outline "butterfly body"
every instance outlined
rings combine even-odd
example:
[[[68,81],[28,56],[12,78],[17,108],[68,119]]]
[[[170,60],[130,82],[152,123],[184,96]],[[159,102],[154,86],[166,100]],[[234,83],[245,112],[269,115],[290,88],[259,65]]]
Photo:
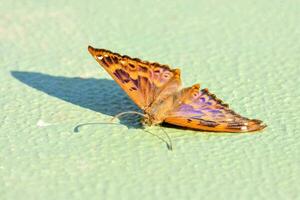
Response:
[[[243,132],[260,130],[266,127],[261,120],[249,119],[238,114],[233,111],[225,104],[207,89],[203,89],[199,91],[200,85],[196,84],[191,87],[181,89],[180,69],[172,69],[165,65],[143,61],[139,59],[126,56],[122,56],[104,49],[96,49],[90,46],[88,50],[96,60],[112,77],[129,96],[144,112],[143,124],[151,125],[157,125],[164,122],[179,126],[188,128],[208,131],[227,132]]]
[[[168,117],[169,113],[174,107],[178,94],[174,93],[176,94],[171,94],[160,101],[157,102],[153,104],[149,107],[144,110],[145,116],[143,119],[144,124],[151,126],[152,125],[156,125],[160,124]]]

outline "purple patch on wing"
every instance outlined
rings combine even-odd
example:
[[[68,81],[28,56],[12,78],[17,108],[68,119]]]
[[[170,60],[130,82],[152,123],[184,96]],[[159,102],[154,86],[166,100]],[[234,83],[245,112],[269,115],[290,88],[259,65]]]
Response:
[[[203,114],[201,110],[199,109],[197,109],[197,110],[193,108],[193,106],[186,104],[182,104],[179,108],[179,112],[182,112],[188,114],[199,114],[199,115]]]
[[[217,114],[222,112],[219,110],[212,109],[208,111],[214,114]]]
[[[199,100],[203,103],[205,102],[205,98],[203,97],[202,96]]]
[[[190,105],[186,104],[182,104],[179,109],[181,111],[188,111],[193,110],[193,107]]]
[[[205,108],[202,109],[204,110],[211,113],[216,114],[221,113],[221,111],[217,109]]]

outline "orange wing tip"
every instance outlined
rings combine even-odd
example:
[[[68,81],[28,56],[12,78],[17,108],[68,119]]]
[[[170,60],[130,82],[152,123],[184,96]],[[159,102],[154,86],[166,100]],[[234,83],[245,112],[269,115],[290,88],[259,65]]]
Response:
[[[268,126],[260,120],[252,119],[251,121],[250,119],[247,123],[247,125],[242,127],[241,130],[244,132],[249,132],[262,130]]]
[[[98,49],[93,47],[89,45],[88,47],[88,51],[93,55],[91,56],[96,56],[107,55],[112,54],[120,56],[120,55],[116,53],[112,53],[111,51],[104,49]]]
[[[93,55],[94,55],[95,49],[94,47],[93,49],[93,47],[89,45],[88,47],[88,51]]]

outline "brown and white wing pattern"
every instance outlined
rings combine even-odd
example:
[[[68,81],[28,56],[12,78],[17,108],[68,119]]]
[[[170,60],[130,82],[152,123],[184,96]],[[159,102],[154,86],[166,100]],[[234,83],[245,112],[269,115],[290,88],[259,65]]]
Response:
[[[180,69],[170,69],[167,65],[163,65],[156,63],[152,63],[135,58],[131,58],[127,56],[123,56],[109,51],[104,49],[97,49],[90,46],[89,45],[88,49],[91,54],[96,60],[112,77],[129,96],[141,109],[144,109],[151,105],[155,100],[163,98],[161,95],[166,95],[173,92],[177,91],[181,84],[180,75]],[[164,90],[169,92],[161,92]]]
[[[199,90],[200,86],[201,85],[197,84],[191,87],[183,89],[178,96],[177,103],[172,111],[168,112],[168,116],[164,121],[168,123],[184,127],[208,131],[223,132],[244,132],[255,131],[260,130],[266,127],[260,120],[253,119],[249,119],[238,114],[229,108],[227,104],[225,104],[213,94],[206,89]]]

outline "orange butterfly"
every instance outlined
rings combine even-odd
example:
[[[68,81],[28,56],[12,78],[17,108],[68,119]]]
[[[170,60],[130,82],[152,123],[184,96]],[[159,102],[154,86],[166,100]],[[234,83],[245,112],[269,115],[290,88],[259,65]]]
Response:
[[[166,65],[144,61],[137,58],[131,58],[126,55],[122,56],[104,49],[96,49],[90,46],[87,49],[96,60],[112,77],[138,106],[144,111],[143,117],[143,123],[149,125],[156,125],[164,122],[175,125],[188,128],[208,131],[225,132],[244,132],[261,130],[267,126],[262,121],[254,119],[249,119],[242,116],[229,109],[228,105],[224,103],[213,94],[208,91],[208,89],[203,89],[199,91],[200,85],[196,84],[191,87],[180,89],[181,85],[180,73],[180,69],[171,69]]]

